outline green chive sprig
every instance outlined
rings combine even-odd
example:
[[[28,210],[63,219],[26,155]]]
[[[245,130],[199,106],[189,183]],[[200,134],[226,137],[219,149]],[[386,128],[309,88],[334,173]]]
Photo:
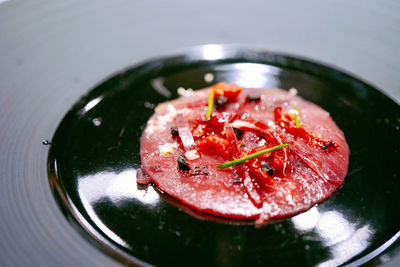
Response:
[[[267,148],[267,149],[256,152],[241,158],[228,162],[219,165],[216,167],[220,169],[224,168],[229,167],[233,165],[238,164],[243,162],[254,158],[264,154],[272,151],[278,149],[288,146],[290,145],[288,144],[282,144],[273,147]]]
[[[206,120],[209,120],[212,112],[214,101],[214,89],[212,89],[214,88],[210,89],[210,92],[208,98],[208,107],[206,115]]]

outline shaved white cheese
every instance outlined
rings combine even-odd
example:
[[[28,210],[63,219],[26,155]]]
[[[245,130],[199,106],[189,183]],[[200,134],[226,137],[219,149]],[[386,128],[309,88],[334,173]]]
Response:
[[[199,155],[197,150],[189,150],[191,151],[187,151],[185,154],[186,159],[190,160],[194,160],[200,157],[200,155]]]
[[[192,148],[196,146],[187,120],[182,114],[179,114],[177,117],[176,121],[179,134],[179,136],[186,151],[188,151]]]
[[[149,124],[147,128],[146,126],[146,132],[150,134],[154,134],[156,132],[162,132],[160,131],[164,130],[164,126],[160,125]]]
[[[294,109],[291,109],[287,112],[294,115],[299,115],[299,112],[298,111]]]
[[[146,130],[149,134],[153,134],[153,133],[162,131],[163,130],[167,127],[167,124],[173,121],[177,114],[177,112],[174,106],[170,104],[164,104],[161,108],[166,108],[167,112],[163,115],[159,116],[155,119],[149,121]]]
[[[177,115],[180,114],[184,116],[185,117],[187,116],[185,115],[190,115],[190,114],[193,110],[189,108],[181,108],[183,109],[178,109],[177,111]]]
[[[272,121],[268,121],[267,125],[268,125],[270,128],[275,129],[275,123]]]
[[[178,147],[178,144],[176,143],[166,143],[162,145],[159,145],[159,151],[161,155],[166,155],[171,154],[175,151],[173,150]]]
[[[239,120],[237,120],[231,123],[231,125],[232,127],[240,129],[241,128],[254,128],[254,125],[252,123],[245,121]]]
[[[177,93],[181,96],[189,96],[194,95],[194,93],[193,89],[190,88],[186,89],[182,87],[180,87],[177,89]]]
[[[261,146],[264,146],[266,143],[265,139],[261,139],[258,144],[259,148]]]
[[[158,123],[164,125],[173,121],[173,120],[177,114],[177,112],[174,106],[170,104],[168,104],[167,107],[168,112],[164,115],[158,117]]]
[[[288,92],[290,95],[295,96],[298,94],[298,90],[295,88],[290,88]]]

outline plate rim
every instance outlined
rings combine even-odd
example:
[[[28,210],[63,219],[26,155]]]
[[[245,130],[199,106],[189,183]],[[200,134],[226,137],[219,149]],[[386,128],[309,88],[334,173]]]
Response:
[[[205,44],[186,48],[137,62],[112,73],[93,85],[80,97],[70,107],[66,112],[56,128],[51,138],[50,146],[47,159],[47,170],[49,185],[58,206],[67,220],[87,241],[112,258],[125,265],[144,266],[153,266],[143,261],[131,254],[126,252],[101,235],[83,216],[70,198],[65,189],[62,181],[59,176],[57,165],[54,154],[54,141],[60,133],[64,122],[71,116],[75,114],[74,111],[79,110],[79,106],[95,96],[102,90],[102,86],[108,81],[129,74],[129,72],[146,71],[150,68],[156,68],[151,71],[157,71],[157,68],[165,68],[166,65],[159,66],[159,62],[167,63],[178,60],[187,61],[185,62],[173,63],[178,65],[187,64],[205,64],[209,65],[216,64],[238,63],[241,62],[265,64],[288,69],[288,67],[283,65],[288,61],[282,62],[278,61],[283,59],[320,68],[335,74],[342,76],[347,79],[356,80],[374,91],[378,92],[385,98],[400,106],[400,102],[385,93],[382,89],[359,76],[332,64],[311,58],[288,53],[277,52],[260,47],[253,47],[231,44]],[[382,260],[382,256],[388,256],[391,258],[400,252],[400,229],[396,234],[376,249],[361,257],[354,260],[351,258],[342,265],[346,266],[357,266],[368,263],[377,264],[383,264],[387,262]],[[213,58],[205,56],[205,52],[210,46],[220,51],[220,55]],[[317,75],[314,73],[305,71],[306,74]],[[300,70],[299,68],[291,67],[291,69]]]

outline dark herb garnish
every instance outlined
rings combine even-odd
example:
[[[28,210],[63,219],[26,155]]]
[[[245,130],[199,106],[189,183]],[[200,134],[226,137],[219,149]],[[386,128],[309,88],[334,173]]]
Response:
[[[202,172],[204,175],[208,175],[209,174],[208,170],[208,166],[206,165],[202,165],[201,170],[202,168]]]
[[[249,102],[253,102],[260,101],[261,99],[261,95],[257,93],[250,93],[252,94],[248,94],[247,97],[247,101]]]
[[[218,96],[215,101],[215,104],[217,109],[227,104],[229,99],[227,98],[229,97],[219,96]]]
[[[331,147],[336,148],[337,146],[331,139],[330,141],[325,143],[322,145],[321,146],[322,149],[325,150],[329,147]]]
[[[178,165],[180,170],[186,171],[190,170],[190,168],[187,162],[187,160],[185,156],[184,155],[180,155],[178,158]]]
[[[261,164],[261,169],[269,175],[273,175],[274,171],[272,167],[265,161],[262,161]]]
[[[177,127],[172,126],[170,129],[171,133],[172,136],[175,137],[179,136],[179,132],[177,128]]]
[[[235,135],[238,141],[239,140],[240,140],[243,134],[243,130],[241,130],[237,128],[232,127]]]
[[[202,175],[200,174],[207,175],[210,173],[207,170],[208,166],[206,165],[202,165],[201,169],[200,166],[196,165],[193,169],[194,170],[189,173],[189,174],[193,176],[198,175]]]
[[[193,171],[192,175],[197,175],[202,173],[202,171],[201,171],[199,166],[195,166]]]

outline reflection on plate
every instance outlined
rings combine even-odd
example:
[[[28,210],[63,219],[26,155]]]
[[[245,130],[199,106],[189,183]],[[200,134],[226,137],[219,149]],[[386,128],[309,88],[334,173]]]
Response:
[[[76,103],[63,120],[53,138],[49,158],[49,177],[54,193],[67,217],[86,237],[112,256],[125,263],[183,266],[237,265],[262,266],[268,265],[279,266],[326,266],[385,261],[399,249],[400,210],[397,206],[400,196],[399,164],[400,152],[400,107],[380,92],[362,81],[332,68],[295,57],[223,46],[207,45],[195,48],[182,55],[149,61],[112,77],[101,84]],[[299,215],[271,222],[260,229],[249,223],[210,218],[173,204],[171,199],[152,186],[140,186],[136,184],[136,170],[140,167],[139,138],[146,122],[153,112],[152,108],[158,103],[177,97],[177,87],[199,89],[218,81],[232,82],[244,87],[280,87],[286,89],[296,87],[302,97],[316,103],[328,111],[345,134],[351,151],[349,171],[343,187],[326,201]]]

